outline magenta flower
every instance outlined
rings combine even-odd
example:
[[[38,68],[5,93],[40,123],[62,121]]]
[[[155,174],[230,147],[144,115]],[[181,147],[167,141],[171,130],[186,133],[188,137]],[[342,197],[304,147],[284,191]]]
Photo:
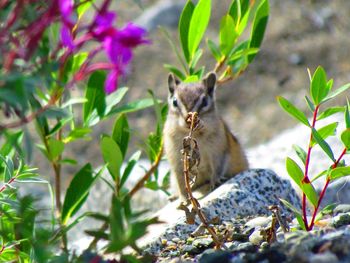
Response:
[[[63,46],[67,47],[71,50],[73,50],[75,46],[74,43],[73,38],[73,34],[72,32],[75,24],[72,18],[74,4],[74,0],[60,0],[58,1],[59,5],[59,8],[61,16],[62,24],[60,32],[61,42]]]
[[[105,83],[105,90],[108,94],[116,90],[118,86],[118,81],[119,75],[125,75],[125,70],[130,62],[133,56],[132,49],[142,44],[150,43],[150,41],[144,38],[147,32],[142,28],[135,25],[129,22],[124,28],[120,30],[108,31],[112,33],[106,36],[103,43],[103,46],[108,57],[112,64],[116,68],[109,73]]]

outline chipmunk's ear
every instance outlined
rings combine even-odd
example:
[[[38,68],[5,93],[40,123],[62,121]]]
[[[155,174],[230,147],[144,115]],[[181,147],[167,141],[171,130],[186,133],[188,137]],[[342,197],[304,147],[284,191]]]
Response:
[[[210,72],[203,80],[203,83],[207,90],[207,92],[209,96],[213,96],[215,90],[217,77],[216,78],[216,74],[214,72]]]
[[[170,73],[168,77],[168,85],[169,91],[172,95],[173,94],[176,87],[176,86],[180,84],[180,80],[178,79],[177,78],[173,73]]]

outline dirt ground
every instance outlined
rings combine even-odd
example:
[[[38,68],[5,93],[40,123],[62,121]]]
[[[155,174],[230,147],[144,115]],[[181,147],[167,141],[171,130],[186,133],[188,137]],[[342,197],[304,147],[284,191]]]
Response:
[[[238,136],[245,147],[250,147],[267,141],[283,130],[293,126],[297,123],[284,113],[279,107],[276,101],[276,96],[281,95],[289,99],[306,112],[307,109],[303,99],[309,86],[307,67],[314,71],[317,66],[321,65],[326,69],[328,76],[334,78],[334,89],[350,81],[350,15],[350,0],[282,0],[270,0],[270,19],[260,53],[249,67],[246,72],[233,82],[221,87],[217,91],[217,101],[219,110],[231,128]],[[127,96],[128,101],[145,97],[148,89],[152,89],[159,99],[166,100],[167,92],[167,70],[163,67],[164,63],[176,63],[174,55],[167,41],[160,30],[155,30],[148,36],[152,41],[151,45],[144,46],[137,49],[132,67],[132,73],[125,84],[131,89]],[[94,133],[95,141],[73,143],[68,155],[73,155],[82,163],[90,162],[97,166],[102,164],[98,138],[103,133],[110,133],[113,120],[104,122],[103,126],[95,127]],[[146,134],[154,128],[154,114],[152,110],[147,110],[129,115],[130,126],[134,132],[133,149],[139,146]],[[220,17],[225,14],[230,2],[226,0],[212,0],[213,12],[207,36],[217,41],[216,34],[219,24]],[[142,14],[142,10],[137,4],[130,1],[119,1],[115,3],[118,14],[118,22],[132,20]],[[207,69],[213,68],[214,60],[206,54],[199,63],[208,65]],[[146,0],[139,0],[145,9],[157,1]],[[177,38],[176,28],[168,28],[173,37]],[[346,95],[335,103],[344,103]]]

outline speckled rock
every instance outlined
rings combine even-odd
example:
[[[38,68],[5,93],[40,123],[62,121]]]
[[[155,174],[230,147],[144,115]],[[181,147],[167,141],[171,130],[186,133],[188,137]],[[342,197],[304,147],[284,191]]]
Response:
[[[253,215],[269,215],[268,206],[274,204],[280,204],[279,198],[285,199],[295,206],[299,208],[300,201],[289,181],[281,179],[272,170],[256,169],[252,169],[239,174],[225,183],[200,201],[202,209],[209,220],[218,216],[223,221],[238,217]],[[192,233],[200,223],[197,217],[196,225],[187,225],[184,212],[175,208],[175,204],[173,203],[167,206],[157,214],[160,220],[167,224],[150,227],[150,232],[140,245],[146,245],[146,252],[153,254],[158,254],[162,247],[161,239],[172,240],[175,236],[181,239],[185,239]],[[282,213],[290,213],[282,207]]]

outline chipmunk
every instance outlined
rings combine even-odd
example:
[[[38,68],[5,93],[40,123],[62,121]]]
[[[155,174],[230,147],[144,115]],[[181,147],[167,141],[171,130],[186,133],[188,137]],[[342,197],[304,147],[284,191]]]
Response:
[[[168,114],[163,133],[164,137],[164,148],[170,165],[172,176],[171,181],[177,183],[177,187],[180,199],[182,202],[187,200],[187,196],[183,172],[183,164],[181,151],[183,138],[189,134],[189,128],[186,122],[186,119],[189,112],[198,112],[198,116],[202,123],[202,127],[194,132],[193,136],[196,140],[198,144],[200,155],[200,163],[198,167],[197,175],[192,190],[205,195],[215,188],[215,186],[232,177],[242,171],[248,169],[248,163],[243,150],[237,139],[230,131],[227,125],[217,113],[215,102],[216,78],[216,73],[209,73],[201,82],[191,83],[182,83],[173,74],[169,74],[168,81],[169,96],[168,97]]]

